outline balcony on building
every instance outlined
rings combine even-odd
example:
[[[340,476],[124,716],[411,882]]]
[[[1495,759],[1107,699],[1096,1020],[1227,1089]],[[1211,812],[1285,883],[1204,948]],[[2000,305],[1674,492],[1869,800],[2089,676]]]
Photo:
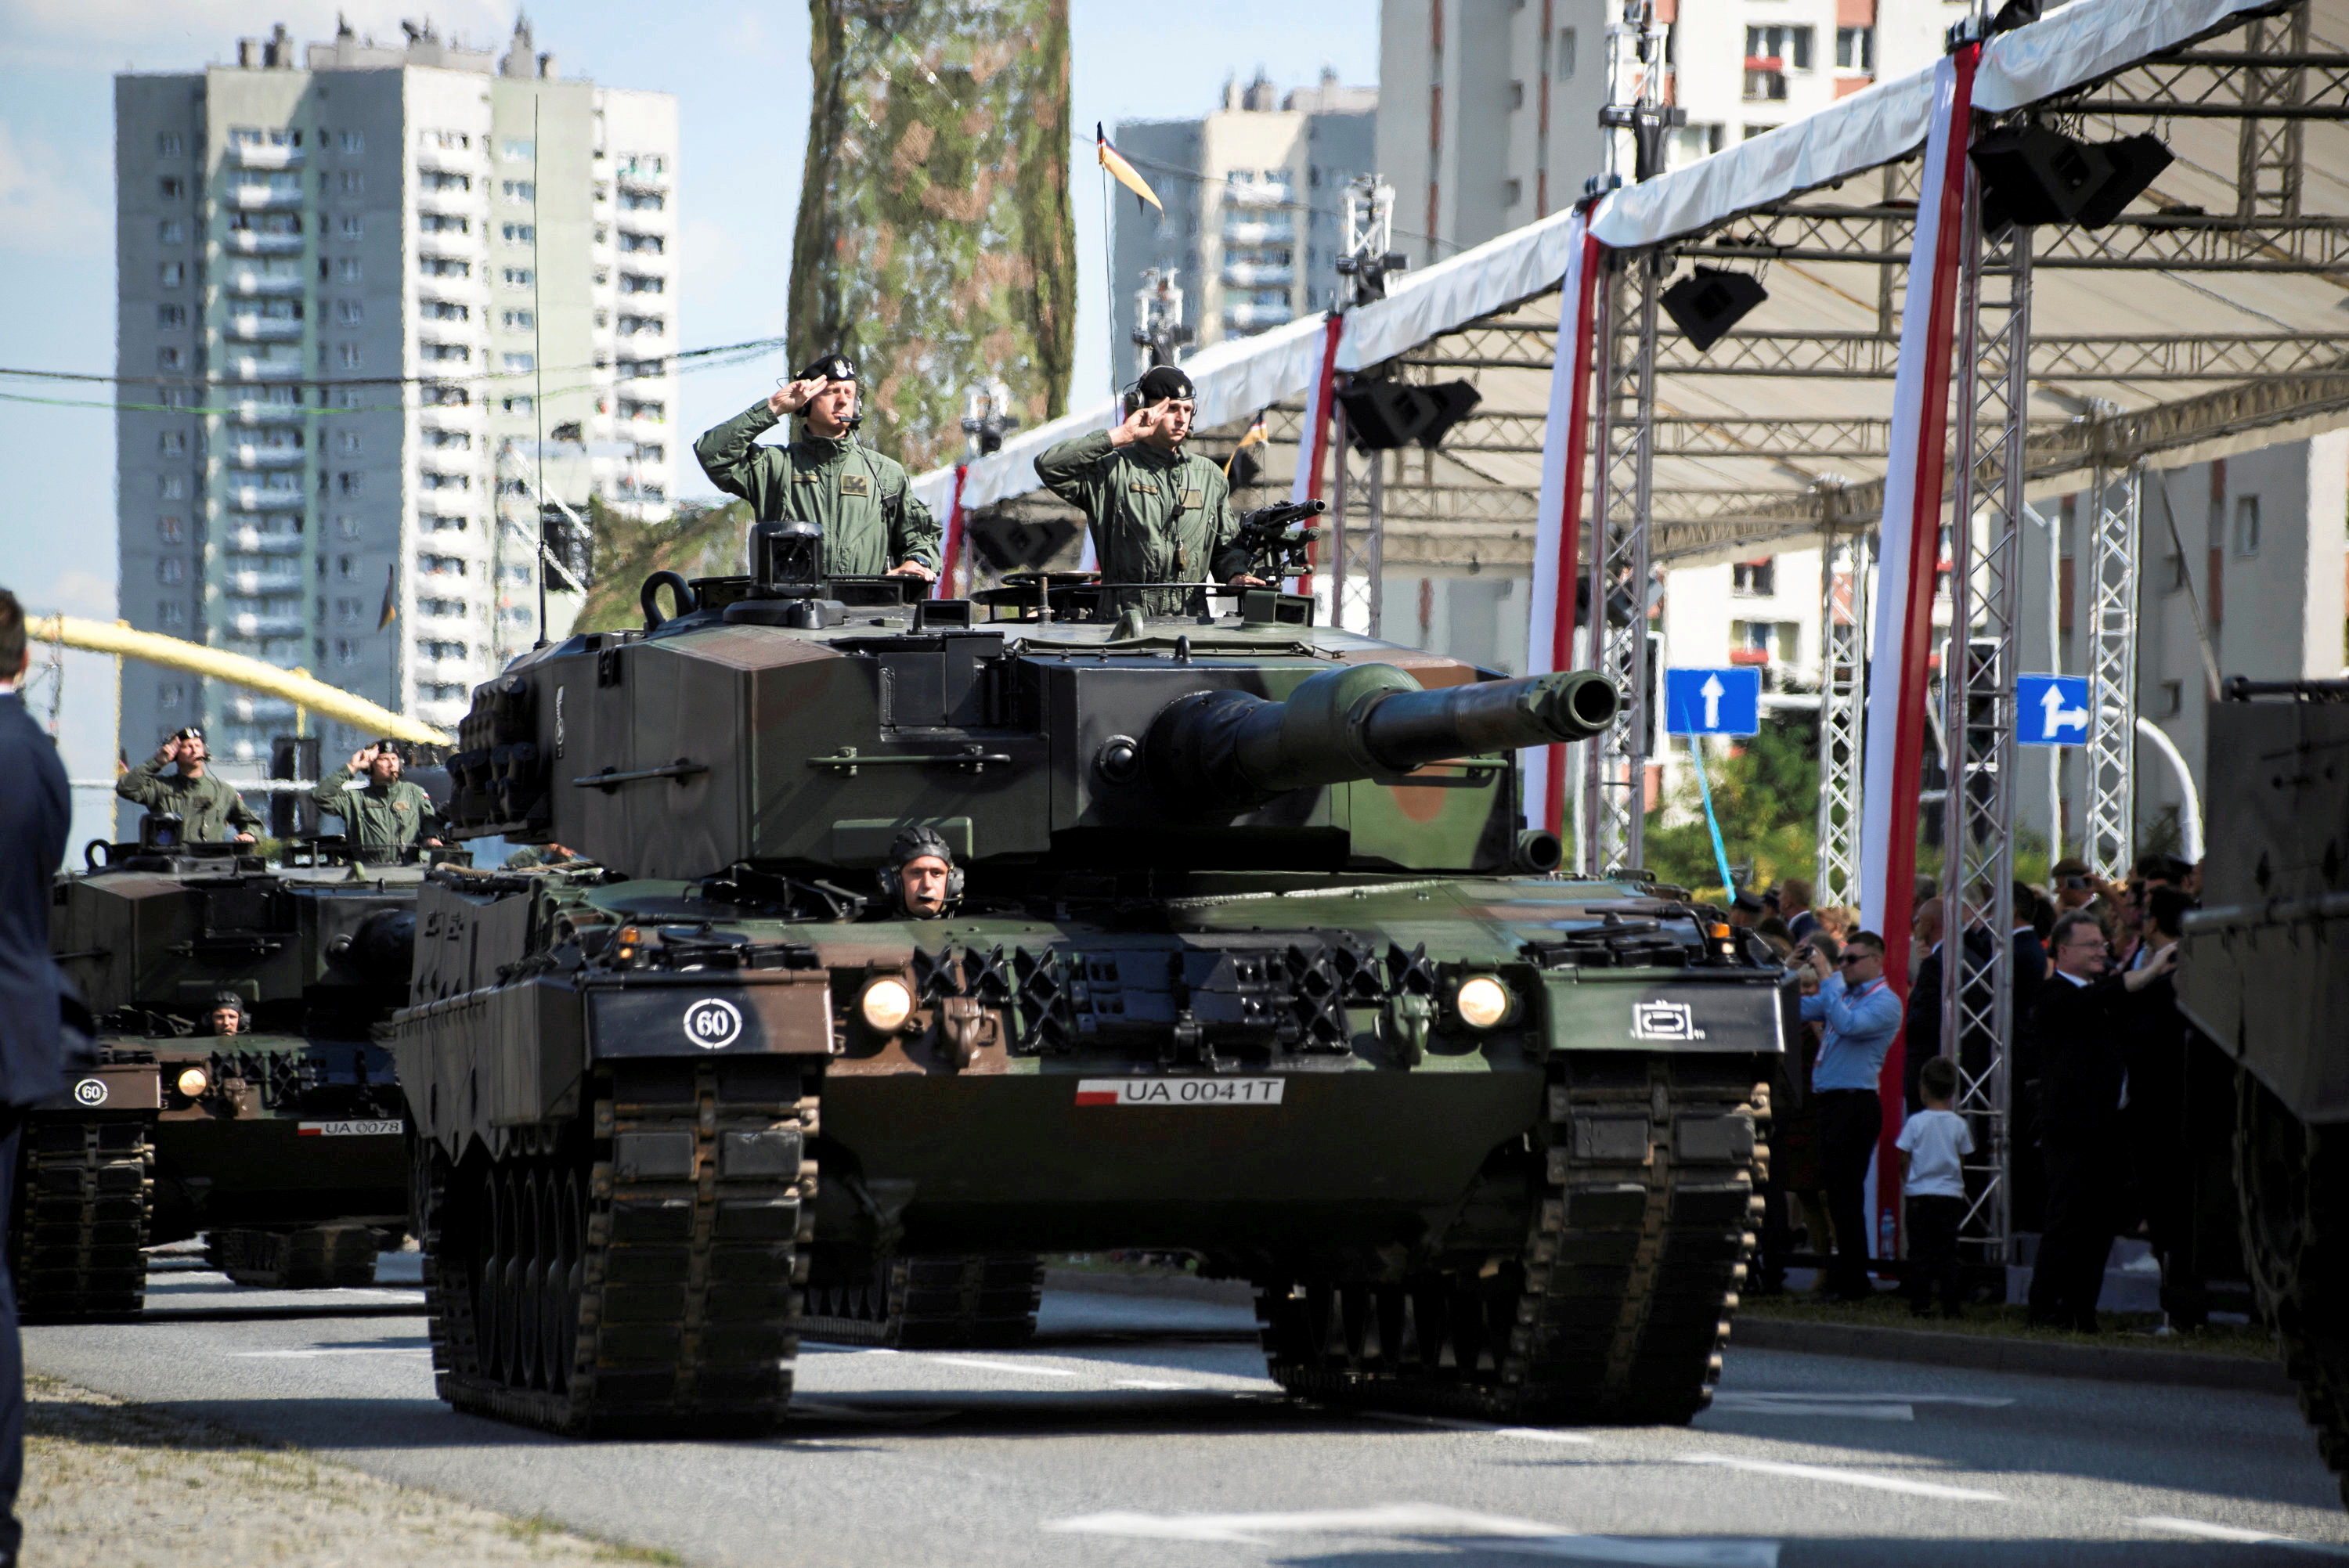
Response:
[[[1233,247],[1247,247],[1293,242],[1295,235],[1294,222],[1286,215],[1269,219],[1241,217],[1227,218],[1221,229],[1225,244]]]
[[[1784,57],[1775,56],[1749,56],[1744,59],[1743,98],[1747,102],[1785,102],[1787,97],[1787,75]]]
[[[250,311],[231,313],[223,325],[223,334],[228,339],[251,342],[297,342],[303,335],[304,324],[301,319],[270,315]]]
[[[1222,318],[1227,330],[1242,333],[1253,333],[1289,322],[1295,318],[1295,312],[1288,304],[1237,304],[1225,306]]]
[[[291,721],[295,717],[295,707],[292,702],[280,698],[238,695],[222,701],[221,711],[224,718],[238,723],[280,723]]]
[[[304,293],[307,284],[297,270],[284,275],[274,275],[232,261],[228,263],[222,280],[223,288],[232,294],[248,296],[298,296]]]
[[[226,549],[239,554],[260,556],[299,555],[304,548],[304,537],[300,533],[290,531],[273,531],[255,525],[244,525],[228,531],[222,539]],[[232,556],[231,567],[242,567]]]
[[[306,416],[299,404],[247,397],[232,397],[227,404],[229,419],[237,424],[256,425],[300,424]]]
[[[231,181],[222,192],[222,204],[241,211],[299,209],[304,201],[304,192],[297,179],[283,183],[237,179],[232,175]]]
[[[619,160],[614,170],[614,181],[618,189],[651,191],[667,191],[670,187],[670,176],[663,160],[642,160],[632,157]]]
[[[237,485],[233,483],[223,488],[223,501],[233,510],[243,511],[280,511],[301,509],[305,496],[299,488],[249,485]]]
[[[301,615],[264,614],[245,612],[233,613],[224,617],[223,629],[233,638],[245,640],[299,637],[305,628]]]
[[[1291,264],[1239,261],[1226,261],[1222,273],[1222,280],[1226,286],[1238,288],[1288,287],[1294,284],[1294,268]]]
[[[253,231],[233,230],[222,237],[222,250],[236,254],[257,255],[283,255],[301,253],[305,247],[305,236],[299,233],[285,234],[264,233]]]
[[[266,573],[248,571],[227,573],[222,580],[224,592],[240,596],[258,598],[300,593],[302,578],[297,565],[295,570]]]
[[[420,700],[415,706],[415,711],[424,721],[441,727],[453,729],[459,726],[468,715],[471,705],[468,696],[451,700]]]
[[[230,159],[240,168],[257,170],[281,170],[300,169],[305,161],[305,150],[287,143],[272,145],[245,141],[233,143],[229,150]]]
[[[230,379],[257,382],[278,382],[300,379],[302,368],[299,357],[272,358],[233,356],[226,359],[224,369]]]
[[[305,449],[297,445],[243,440],[224,446],[222,456],[230,468],[243,469],[271,469],[300,468],[305,459]]]

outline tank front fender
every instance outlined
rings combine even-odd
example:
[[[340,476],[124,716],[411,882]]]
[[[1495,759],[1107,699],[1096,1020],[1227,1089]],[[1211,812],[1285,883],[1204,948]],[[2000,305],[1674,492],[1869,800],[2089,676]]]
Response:
[[[1723,1054],[1782,1054],[1799,1033],[1798,1000],[1793,983],[1762,971],[1733,972],[1717,979],[1696,971],[1545,969],[1541,974],[1548,1043],[1553,1049]]]

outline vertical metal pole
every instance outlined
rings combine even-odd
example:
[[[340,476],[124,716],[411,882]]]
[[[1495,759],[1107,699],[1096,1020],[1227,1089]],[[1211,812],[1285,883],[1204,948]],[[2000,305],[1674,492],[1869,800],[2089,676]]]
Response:
[[[1949,755],[1942,937],[1941,1052],[1959,1067],[1956,1109],[1980,1132],[1962,1237],[1982,1246],[1985,1262],[2006,1262],[2011,1236],[2011,1100],[2006,1048],[2012,1037],[2012,964],[2015,718],[2028,364],[2031,228],[2019,228],[1992,242],[1979,232],[1979,181],[1969,172],[1959,363],[1971,367],[1960,405],[1951,561],[1951,628],[1944,661],[1944,729]]]
[[[1349,469],[1346,415],[1341,405],[1332,410],[1332,449],[1334,460],[1330,502],[1330,624],[1343,630],[1349,544],[1347,522],[1350,501]]]
[[[1617,681],[1624,700],[1609,730],[1586,744],[1583,824],[1585,868],[1594,875],[1640,862],[1644,820],[1649,649],[1647,614],[1657,297],[1662,265],[1655,250],[1610,253],[1601,288],[1597,492],[1594,499],[1588,616],[1599,667]],[[1618,627],[1608,607],[1615,594],[1627,601],[1626,624]]]
[[[1383,525],[1383,471],[1388,454],[1373,452],[1371,457],[1366,494],[1367,511],[1363,567],[1368,587],[1368,635],[1376,639],[1382,636],[1383,570],[1382,560]]]
[[[1858,880],[1859,792],[1864,753],[1867,623],[1866,612],[1868,554],[1866,535],[1856,531],[1831,531],[1823,539],[1821,567],[1821,682],[1820,787],[1816,823],[1816,902],[1822,904],[1857,904],[1861,897]]]
[[[2134,849],[2133,772],[2137,679],[2137,550],[2143,478],[2143,468],[2133,466],[2118,477],[2100,466],[2095,473],[2095,525],[2091,578],[2089,736],[2084,760],[2086,787],[2083,856],[2096,875],[2116,881],[2126,874]]]

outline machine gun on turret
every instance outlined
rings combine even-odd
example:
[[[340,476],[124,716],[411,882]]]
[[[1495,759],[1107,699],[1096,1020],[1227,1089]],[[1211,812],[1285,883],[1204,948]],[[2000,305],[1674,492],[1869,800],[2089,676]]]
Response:
[[[1248,554],[1250,573],[1269,580],[1297,575],[1310,569],[1305,552],[1321,536],[1319,529],[1296,526],[1306,520],[1327,512],[1327,502],[1317,499],[1300,502],[1282,503],[1251,511],[1240,516],[1233,544]]]

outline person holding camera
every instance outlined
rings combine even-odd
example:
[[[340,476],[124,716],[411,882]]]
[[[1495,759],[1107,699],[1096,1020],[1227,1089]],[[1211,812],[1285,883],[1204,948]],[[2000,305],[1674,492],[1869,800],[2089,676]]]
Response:
[[[418,846],[440,847],[440,819],[430,799],[420,787],[401,778],[402,761],[396,741],[384,738],[355,752],[347,769],[320,782],[311,796],[320,811],[343,818],[347,842],[361,854]],[[363,777],[366,785],[354,788]]]
[[[1087,516],[1104,583],[1193,584],[1211,579],[1235,586],[1263,586],[1245,552],[1234,546],[1238,523],[1230,505],[1228,480],[1216,463],[1185,450],[1195,409],[1192,380],[1177,366],[1160,365],[1144,373],[1125,400],[1125,418],[1117,428],[1061,442],[1035,459],[1036,472],[1045,486]],[[1139,604],[1149,616],[1173,616],[1204,612],[1204,594],[1183,593],[1118,593],[1117,605]]]
[[[154,813],[175,813],[181,817],[187,841],[222,841],[252,843],[263,825],[261,818],[244,803],[232,785],[207,772],[209,754],[202,729],[191,726],[175,731],[150,758],[126,772],[116,783],[117,795]],[[162,770],[177,765],[175,773],[167,776]]]
[[[904,466],[862,444],[854,433],[862,419],[856,366],[843,354],[821,355],[764,400],[703,434],[694,446],[695,456],[714,485],[751,503],[753,521],[813,522],[823,530],[823,572],[826,577],[902,575],[935,582],[940,566],[940,528],[925,504],[912,493]],[[756,444],[757,438],[793,414],[802,420],[799,438],[785,446]]]

